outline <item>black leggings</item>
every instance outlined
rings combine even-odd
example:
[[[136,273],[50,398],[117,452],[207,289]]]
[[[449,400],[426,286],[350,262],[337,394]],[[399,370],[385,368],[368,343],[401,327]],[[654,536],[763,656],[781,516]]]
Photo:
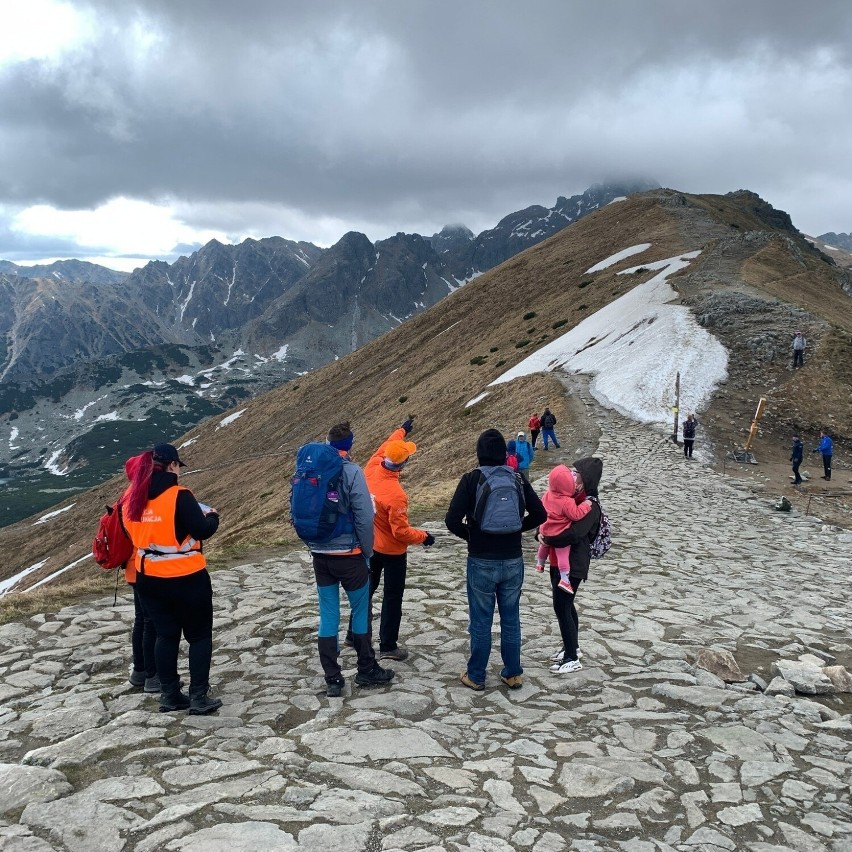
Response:
[[[144,608],[135,583],[132,585],[134,601],[135,615],[132,633],[132,644],[133,668],[137,671],[144,671],[147,677],[153,677],[156,673],[155,653],[156,629],[153,623]]]
[[[563,662],[577,659],[578,639],[578,617],[575,605],[575,598],[583,579],[576,576],[570,576],[571,585],[574,590],[574,594],[569,594],[557,587],[561,578],[558,568],[550,565],[549,570],[552,592],[553,606],[559,627],[564,651]]]
[[[164,688],[178,682],[177,660],[182,633],[189,644],[190,689],[206,689],[209,685],[209,673],[212,655],[212,630],[213,616],[211,579],[206,569],[182,577],[162,578],[138,574],[136,585],[144,606],[155,626],[157,634],[155,648],[156,669]]]

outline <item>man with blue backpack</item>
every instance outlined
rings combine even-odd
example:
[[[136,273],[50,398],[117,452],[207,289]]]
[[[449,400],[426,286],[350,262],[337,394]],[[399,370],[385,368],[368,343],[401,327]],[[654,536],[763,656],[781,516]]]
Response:
[[[523,683],[520,655],[521,635],[519,603],[524,574],[521,532],[534,529],[546,520],[546,513],[539,498],[528,482],[506,465],[506,440],[497,429],[488,429],[479,436],[476,449],[479,466],[461,477],[444,521],[450,532],[468,542],[467,575],[467,591],[469,606],[470,659],[459,680],[475,692],[484,689],[492,642],[491,635],[495,604],[500,612],[502,669],[501,680],[509,689],[519,689]]]
[[[326,443],[309,443],[300,448],[297,454],[296,472],[292,480],[290,508],[292,521],[297,533],[311,551],[319,601],[318,651],[329,697],[340,697],[345,682],[339,665],[340,585],[345,590],[352,612],[352,640],[358,659],[358,670],[354,680],[360,687],[388,683],[395,673],[378,665],[372,645],[370,623],[370,575],[369,560],[373,552],[373,504],[362,469],[349,457],[354,438],[349,422],[345,422],[331,427]]]

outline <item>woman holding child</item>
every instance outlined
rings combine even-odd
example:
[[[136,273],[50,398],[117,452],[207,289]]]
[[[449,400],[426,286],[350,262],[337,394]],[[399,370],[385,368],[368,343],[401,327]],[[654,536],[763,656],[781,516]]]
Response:
[[[578,639],[578,618],[575,601],[581,583],[587,579],[591,557],[591,544],[597,535],[600,525],[601,511],[597,499],[603,464],[601,459],[590,457],[576,461],[572,470],[575,486],[574,499],[578,505],[591,498],[591,508],[583,517],[575,521],[563,532],[556,535],[538,535],[542,544],[550,546],[549,560],[554,612],[557,618],[563,646],[550,658],[552,663],[550,671],[555,674],[565,674],[580,670]],[[570,548],[567,566],[561,564],[557,556],[557,548],[564,556],[564,548]],[[567,569],[567,584],[564,576]]]

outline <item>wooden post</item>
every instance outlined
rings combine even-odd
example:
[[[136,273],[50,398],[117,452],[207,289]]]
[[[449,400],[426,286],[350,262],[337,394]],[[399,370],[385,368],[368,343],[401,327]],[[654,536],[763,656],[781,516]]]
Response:
[[[678,371],[676,375],[675,396],[675,404],[673,408],[674,421],[673,426],[672,441],[677,444],[679,413],[680,380],[680,374]]]
[[[764,412],[766,404],[766,398],[760,397],[758,405],[750,430],[748,439],[744,447],[744,451],[749,451],[757,434],[759,422]]]

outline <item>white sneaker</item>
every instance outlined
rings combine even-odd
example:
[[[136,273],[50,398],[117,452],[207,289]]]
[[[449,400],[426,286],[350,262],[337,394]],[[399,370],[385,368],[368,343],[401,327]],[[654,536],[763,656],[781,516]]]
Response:
[[[562,663],[564,656],[564,649],[560,648],[559,650],[552,654],[549,658],[550,661],[556,663]]]
[[[575,672],[580,670],[583,668],[581,663],[577,660],[570,660],[561,664],[557,663],[550,667],[550,672],[554,674],[565,674]]]

